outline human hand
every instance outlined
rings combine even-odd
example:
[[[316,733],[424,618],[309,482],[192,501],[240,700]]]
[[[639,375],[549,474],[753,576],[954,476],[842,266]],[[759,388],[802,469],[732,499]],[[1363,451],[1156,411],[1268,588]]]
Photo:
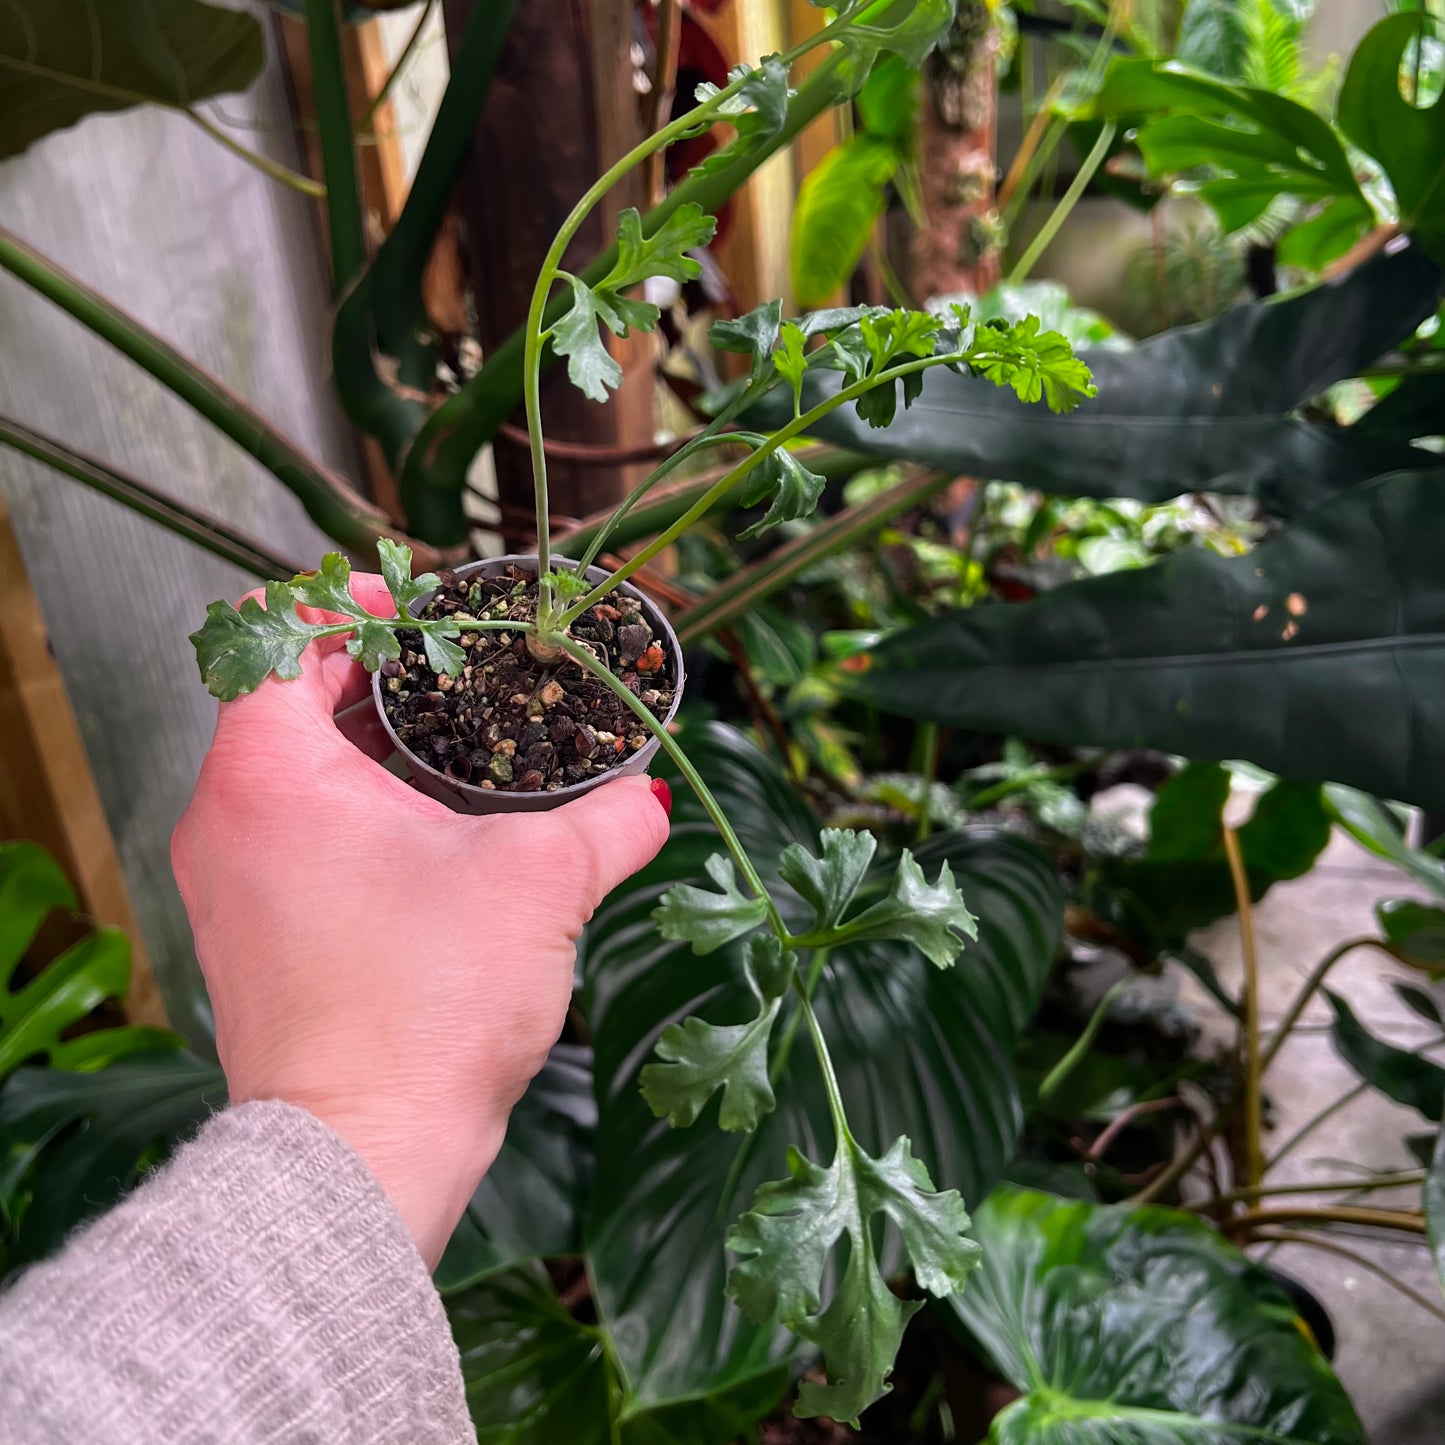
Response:
[[[174,833],[171,856],[214,1010],[218,1053],[234,1102],[278,1098],[304,1107],[342,1135],[371,1166],[432,1268],[504,1136],[508,1115],[561,1032],[572,990],[575,940],[605,894],[654,857],[667,837],[667,785],[621,777],[550,813],[460,816],[408,786],[339,730],[335,715],[370,695],[370,678],[335,637],[310,646],[296,681],[269,679],[252,695],[224,704],[193,798]],[[353,573],[352,594],[378,616],[394,612],[380,577]]]

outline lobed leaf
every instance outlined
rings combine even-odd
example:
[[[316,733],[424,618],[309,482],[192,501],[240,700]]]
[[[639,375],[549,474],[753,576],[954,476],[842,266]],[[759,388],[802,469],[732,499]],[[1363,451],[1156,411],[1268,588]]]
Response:
[[[866,831],[826,828],[820,832],[821,856],[815,856],[800,844],[790,844],[781,854],[780,877],[814,909],[814,928],[820,931],[834,928],[865,877],[877,847],[876,838]]]
[[[739,500],[743,506],[755,506],[770,494],[773,500],[764,516],[739,534],[741,540],[751,539],[784,522],[805,518],[815,511],[826,485],[826,477],[810,471],[787,447],[780,447],[765,458],[749,477]]]
[[[695,954],[704,955],[755,929],[768,916],[765,899],[747,897],[738,889],[732,862],[725,854],[712,854],[703,867],[720,891],[715,892],[688,884],[677,884],[664,894],[653,916],[664,939],[689,942]]]
[[[724,170],[742,156],[759,149],[779,134],[785,124],[788,103],[794,93],[788,86],[788,67],[778,55],[763,58],[757,67],[738,65],[729,74],[729,85],[745,77],[743,87],[720,105],[713,114],[733,124],[736,134],[733,141],[711,153],[690,174],[701,177]],[[706,103],[719,95],[719,88],[705,81],[696,88],[695,96],[699,103]]]
[[[761,1184],[750,1209],[730,1232],[727,1247],[740,1258],[729,1277],[728,1291],[757,1324],[777,1320],[820,1347],[826,1360],[827,1384],[803,1383],[796,1412],[803,1417],[822,1415],[856,1424],[860,1412],[890,1390],[888,1378],[908,1319],[922,1302],[900,1300],[888,1287],[875,1253],[871,1221],[880,1212],[896,1226],[921,1287],[941,1298],[960,1290],[978,1264],[979,1246],[966,1236],[970,1218],[957,1191],[935,1191],[925,1166],[913,1157],[907,1137],[897,1139],[885,1155],[875,1160],[845,1135],[832,1164],[827,1170],[789,1149],[789,1179]],[[822,1281],[829,1254],[845,1233],[849,1241],[848,1263],[834,1300],[820,1314]]]
[[[266,583],[264,608],[255,597],[247,597],[238,608],[221,600],[208,605],[205,624],[190,636],[203,680],[212,694],[224,702],[254,691],[272,673],[285,680],[301,676],[301,654],[321,629],[305,622],[299,618],[290,584],[272,581]]]
[[[411,548],[385,537],[378,539],[377,548],[382,576],[395,605],[398,616],[406,616],[412,604],[423,601],[441,585],[437,574],[430,572],[412,577],[413,555]]]
[[[966,940],[977,939],[977,922],[956,887],[947,861],[942,864],[937,882],[930,886],[912,854],[903,849],[888,895],[846,924],[841,932],[848,939],[880,939],[912,942],[936,967],[947,968],[955,962]]]
[[[722,1088],[719,1127],[728,1132],[752,1131],[776,1103],[769,1075],[769,1045],[780,1002],[796,967],[796,957],[772,933],[755,935],[749,942],[745,973],[759,1005],[756,1017],[741,1025],[714,1025],[694,1015],[663,1030],[655,1050],[664,1062],[645,1065],[638,1078],[643,1096],[657,1117],[666,1116],[675,1127],[692,1124],[714,1092]]]

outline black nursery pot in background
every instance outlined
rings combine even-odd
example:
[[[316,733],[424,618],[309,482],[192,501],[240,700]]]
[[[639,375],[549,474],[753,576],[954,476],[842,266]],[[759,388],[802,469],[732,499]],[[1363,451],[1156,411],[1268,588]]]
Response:
[[[557,807],[619,777],[644,773],[659,749],[658,739],[649,733],[646,743],[617,764],[588,778],[548,790],[521,791],[498,787],[487,788],[454,777],[425,761],[401,740],[386,711],[385,677],[378,671],[373,678],[373,697],[383,725],[418,789],[460,813],[477,814],[545,811]],[[608,596],[609,603],[621,598],[637,599],[654,637],[666,650],[667,681],[673,690],[672,700],[661,720],[665,725],[673,720],[681,703],[684,681],[681,645],[664,614],[647,596],[625,581]],[[504,575],[511,566],[536,576],[539,561],[533,555],[510,555],[476,562],[454,569],[459,582],[472,578],[491,579]],[[586,574],[588,582],[601,583],[611,574],[595,565]],[[436,593],[412,603],[412,615],[420,615]],[[576,671],[577,665],[569,661],[567,667]]]

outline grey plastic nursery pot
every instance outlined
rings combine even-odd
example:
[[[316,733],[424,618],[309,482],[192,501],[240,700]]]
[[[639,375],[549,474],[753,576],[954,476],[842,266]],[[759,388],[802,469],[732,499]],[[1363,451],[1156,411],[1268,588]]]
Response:
[[[471,814],[488,814],[545,811],[558,807],[617,778],[645,772],[661,745],[652,734],[644,745],[616,767],[585,780],[548,791],[526,792],[484,788],[454,779],[425,762],[401,742],[386,713],[381,672],[373,675],[373,698],[383,726],[418,789],[456,811]],[[681,646],[667,619],[650,598],[626,581],[616,588],[618,594],[638,599],[655,634],[666,642],[674,691],[673,701],[663,721],[670,724],[677,712],[685,689]],[[539,563],[535,555],[515,554],[473,562],[454,569],[459,580],[475,576],[491,579],[512,565],[536,575]],[[586,580],[594,583],[605,581],[610,574],[605,568],[589,567]],[[431,600],[433,593],[412,603],[412,615],[418,615]],[[571,564],[566,558],[553,561]]]

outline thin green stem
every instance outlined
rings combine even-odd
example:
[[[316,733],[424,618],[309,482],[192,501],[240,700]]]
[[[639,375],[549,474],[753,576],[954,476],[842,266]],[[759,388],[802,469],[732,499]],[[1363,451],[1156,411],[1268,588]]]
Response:
[[[794,990],[798,997],[800,1011],[808,1027],[822,1073],[839,1150],[853,1143],[832,1059],[809,995],[795,973],[793,980]]]
[[[1065,194],[1032,241],[1008,277],[1009,284],[1018,284],[1026,280],[1031,271],[1087,189],[1099,167],[1106,157],[1116,131],[1116,122],[1110,118],[1104,124],[1096,141]]]
[[[1370,1085],[1362,1081],[1324,1107],[1297,1129],[1275,1152],[1265,1164],[1265,1172],[1274,1168],[1296,1148],[1310,1134],[1341,1109],[1369,1090]]]
[[[364,132],[370,129],[378,111],[388,98],[396,83],[411,61],[433,12],[436,0],[425,0],[415,24],[395,63],[378,91],[359,120],[357,129]]]
[[[1363,936],[1345,941],[1323,958],[1310,973],[1281,1020],[1260,1059],[1260,1072],[1264,1072],[1279,1052],[1311,999],[1335,964],[1353,950],[1363,947],[1376,947],[1388,953],[1388,949],[1383,940]]]
[[[939,726],[935,723],[921,723],[918,728],[915,739],[915,746],[921,754],[921,767],[916,768],[923,780],[920,802],[920,809],[916,833],[916,842],[920,844],[926,841],[932,830],[931,796],[937,773],[939,758]]]
[[[789,441],[806,431],[828,414],[882,384],[892,384],[902,377],[939,365],[956,363],[966,359],[961,352],[915,359],[864,379],[843,388],[779,430],[722,478],[667,529],[582,598],[566,609],[555,621],[556,628],[564,628],[613,589],[667,548],[702,517],[743,478]]]
[[[190,542],[262,579],[288,581],[302,569],[299,564],[288,560],[224,522],[154,488],[127,473],[7,417],[0,417],[0,443],[47,465],[132,510]]]
[[[188,108],[182,112],[205,133],[229,151],[263,174],[298,192],[313,198],[323,198],[327,194],[325,186],[243,145],[196,109]]]
[[[1425,1170],[1412,1170],[1379,1175],[1361,1179],[1246,1186],[1216,1196],[1191,1207],[1204,1212],[1219,1206],[1269,1197],[1323,1193],[1363,1193],[1388,1188],[1411,1186],[1423,1183],[1426,1177]]]
[[[298,496],[311,519],[337,542],[360,553],[371,554],[378,537],[398,535],[390,518],[278,429],[268,419],[216,379],[109,300],[4,229],[0,227],[0,266],[27,284],[129,358],[233,440]]]
[[[634,714],[657,740],[694,792],[719,833],[730,855],[750,888],[767,905],[769,926],[780,939],[786,939],[787,934],[776,906],[721,807],[683,749],[669,731],[629,689],[602,663],[586,649],[569,637],[557,633],[551,640],[578,664],[605,684]]]
[[[1126,975],[1114,983],[1099,1000],[1079,1037],[1039,1085],[1036,1103],[1045,1103],[1086,1056],[1104,1023],[1114,1002],[1134,981],[1132,975]]]

